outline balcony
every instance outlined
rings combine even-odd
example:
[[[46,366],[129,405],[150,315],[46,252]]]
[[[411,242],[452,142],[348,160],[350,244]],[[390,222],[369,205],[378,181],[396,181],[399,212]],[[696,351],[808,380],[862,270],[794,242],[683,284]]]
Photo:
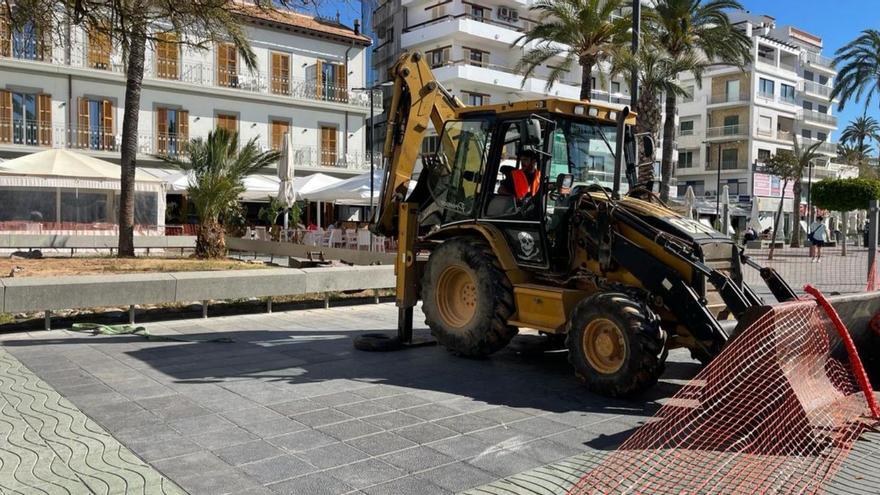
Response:
[[[778,129],[774,131],[769,129],[762,129],[758,128],[755,132],[756,137],[766,139],[772,139],[776,140],[783,141],[788,144],[790,144],[792,140],[792,131],[786,130]]]
[[[805,110],[801,110],[800,115],[803,121],[830,127],[836,127],[838,123],[837,117],[832,115],[827,114],[816,111],[803,109]]]
[[[749,99],[748,95],[742,94],[734,94],[720,93],[711,95],[709,99],[709,105],[715,106],[737,104],[749,104]]]
[[[816,151],[820,153],[833,156],[837,156],[837,143],[829,142],[826,140],[817,147]],[[798,137],[798,141],[802,147],[808,147],[820,142],[819,140],[810,138]]]
[[[450,60],[432,67],[436,78],[446,84],[457,79],[463,80],[482,85],[488,90],[506,89],[519,98],[546,96],[546,76],[540,73],[528,78],[523,85],[522,72],[509,67],[493,64],[487,62],[467,59],[468,60]],[[552,87],[551,95],[567,98],[578,99],[580,90],[580,82],[564,79]]]
[[[97,126],[86,128],[80,128],[55,124],[51,125],[43,125],[36,121],[7,121],[0,121],[0,148],[10,149],[23,148],[64,148],[97,154],[118,154],[122,143],[121,132]],[[297,167],[334,168],[349,170],[370,170],[370,154],[357,152],[345,154],[330,150],[323,150],[315,146],[300,146],[293,148],[292,153]],[[173,133],[138,132],[137,137],[137,149],[139,155],[175,158],[185,157],[187,140]]]
[[[707,128],[706,135],[707,140],[718,141],[731,141],[743,139],[748,139],[748,126],[744,124],[733,125]]]
[[[824,85],[822,85],[812,81],[803,81],[803,90],[805,93],[829,99],[832,91],[832,87]]]
[[[318,84],[314,81],[291,77],[287,78],[274,77],[264,72],[243,70],[234,71],[224,70],[199,61],[154,59],[152,63],[145,66],[144,77],[146,81],[161,81],[165,83],[193,85],[204,87],[214,87],[230,89],[246,93],[276,96],[292,100],[316,102],[329,102],[369,109],[369,99],[367,94],[331,84]],[[0,60],[20,60],[27,63],[45,65],[47,70],[55,71],[57,66],[64,66],[102,73],[109,73],[124,76],[124,66],[113,62],[109,57],[81,56],[72,58],[69,64],[65,64],[64,60],[30,54],[34,56],[0,57]],[[381,98],[373,103],[378,111],[382,110],[382,102]]]
[[[612,94],[604,91],[598,90],[593,90],[590,97],[591,101],[599,101],[618,104],[625,105],[630,105],[630,97],[617,94]],[[579,86],[579,83],[566,83],[571,84]]]
[[[808,51],[804,51],[802,54],[803,61],[812,67],[822,69],[827,72],[836,73],[837,72],[834,66],[833,59],[821,55],[821,54]]]

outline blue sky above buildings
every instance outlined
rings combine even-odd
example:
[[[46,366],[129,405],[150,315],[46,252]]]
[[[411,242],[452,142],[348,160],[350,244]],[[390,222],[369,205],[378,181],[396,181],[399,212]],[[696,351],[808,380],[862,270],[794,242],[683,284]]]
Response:
[[[793,25],[823,38],[824,44],[823,54],[832,58],[836,50],[856,37],[862,30],[870,28],[880,29],[880,0],[739,0],[750,13],[770,15],[775,18],[778,25]],[[319,7],[319,14],[328,17],[334,17],[338,11],[343,24],[352,25],[353,20],[360,17],[360,2],[356,0],[324,0]],[[839,115],[841,129],[850,121],[862,114],[864,104],[859,102],[848,102],[845,109],[841,112],[834,111]],[[868,110],[868,114],[880,119],[880,99],[876,99]]]

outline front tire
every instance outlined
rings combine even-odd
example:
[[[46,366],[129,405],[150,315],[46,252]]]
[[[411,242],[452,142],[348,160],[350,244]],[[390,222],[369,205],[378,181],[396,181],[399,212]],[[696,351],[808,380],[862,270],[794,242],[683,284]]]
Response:
[[[650,309],[623,293],[599,293],[583,300],[576,306],[568,323],[567,340],[570,361],[577,375],[591,391],[602,395],[614,397],[630,395],[644,390],[654,385],[664,371],[666,354],[666,335],[659,325],[659,319]]]
[[[438,342],[452,352],[466,357],[481,358],[504,348],[519,331],[506,323],[514,312],[513,288],[490,247],[480,239],[456,238],[445,241],[431,253],[424,274],[422,291],[423,311],[432,334]]]

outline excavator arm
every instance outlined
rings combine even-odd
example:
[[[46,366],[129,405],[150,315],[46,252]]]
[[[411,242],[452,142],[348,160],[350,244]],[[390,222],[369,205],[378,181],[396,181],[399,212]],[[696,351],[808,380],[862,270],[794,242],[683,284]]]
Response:
[[[383,150],[386,161],[379,209],[373,227],[375,234],[393,237],[400,235],[399,222],[400,206],[406,196],[409,182],[412,178],[416,160],[420,152],[422,140],[431,123],[438,133],[442,130],[444,123],[454,117],[457,109],[465,106],[440,85],[420,52],[406,52],[388,72],[393,84],[393,93],[388,112],[387,130]],[[404,239],[399,239],[399,243],[403,244]]]
[[[396,302],[399,309],[398,326],[398,341],[402,344],[412,344],[412,311],[418,300],[418,274],[416,268],[415,244],[418,233],[418,214],[419,204],[406,202],[409,183],[413,176],[416,160],[420,152],[423,138],[431,123],[439,134],[447,121],[455,117],[456,110],[465,106],[448,92],[436,79],[420,52],[406,52],[388,72],[393,84],[393,94],[388,112],[387,130],[383,149],[386,159],[379,209],[374,221],[373,230],[376,234],[397,238],[398,248],[395,263],[396,285]]]

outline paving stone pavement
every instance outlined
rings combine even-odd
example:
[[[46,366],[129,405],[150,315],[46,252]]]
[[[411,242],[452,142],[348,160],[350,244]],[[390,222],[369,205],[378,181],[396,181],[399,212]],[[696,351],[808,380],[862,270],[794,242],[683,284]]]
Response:
[[[396,329],[396,309],[392,303],[146,324],[152,334],[173,333],[192,337],[227,336],[235,340],[232,344],[148,341],[135,336],[88,336],[60,330],[0,335],[0,352],[6,351],[90,418],[93,431],[102,428],[142,460],[190,494],[449,494],[509,482],[521,473],[538,473],[545,493],[565,493],[554,473],[575,473],[579,463],[600,459],[657,410],[660,401],[699,370],[684,352],[672,351],[662,382],[644,396],[628,400],[603,398],[586,392],[573,376],[564,353],[523,354],[510,347],[484,360],[461,359],[433,346],[390,353],[367,353],[353,350],[352,338],[361,332]],[[64,478],[63,462],[55,461],[41,469]],[[522,486],[514,493],[530,493]],[[421,326],[415,333],[428,334]],[[9,481],[0,473],[0,483]]]

